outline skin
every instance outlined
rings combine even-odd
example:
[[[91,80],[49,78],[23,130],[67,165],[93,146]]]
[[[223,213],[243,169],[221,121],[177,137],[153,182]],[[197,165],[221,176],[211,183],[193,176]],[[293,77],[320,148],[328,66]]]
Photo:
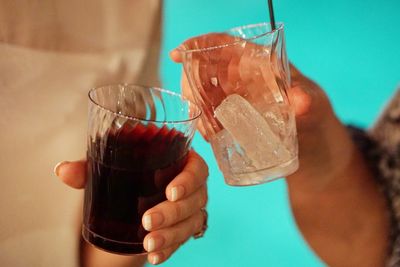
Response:
[[[297,172],[287,177],[288,190],[293,213],[299,228],[307,241],[317,254],[330,266],[384,266],[388,251],[389,217],[385,199],[378,187],[370,170],[363,157],[352,141],[345,127],[337,118],[334,113],[327,97],[319,86],[308,79],[292,67],[293,87],[290,91],[290,95],[296,107],[297,115],[297,125],[299,142],[300,168]]]
[[[287,182],[291,207],[299,229],[310,246],[327,265],[335,267],[357,266],[384,266],[388,251],[389,217],[386,202],[375,181],[371,171],[350,137],[345,126],[338,120],[326,95],[320,87],[304,75],[292,65],[290,65],[291,79],[291,88],[287,91],[289,100],[295,111],[299,145],[299,154],[300,166],[297,172],[287,177]],[[274,71],[256,58],[251,58],[249,51],[260,49],[255,44],[247,43],[245,47],[229,46],[218,51],[208,51],[207,56],[194,53],[190,55],[192,68],[185,73],[204,81],[208,81],[214,77],[218,77],[219,85],[226,94],[241,93],[242,88],[231,88],[229,83],[223,84],[223,78],[232,81],[251,79],[256,70],[253,65],[263,65],[263,79],[251,90],[264,90],[270,72]],[[180,48],[190,49],[230,42],[225,34],[212,34],[197,38],[189,39],[179,48],[171,52],[170,57],[176,62],[181,63],[185,55]],[[196,99],[198,95],[193,96],[186,75],[182,76],[182,88],[184,95],[190,99]],[[203,124],[199,126],[199,130],[207,140],[211,128],[204,119]],[[219,61],[214,69],[201,67],[209,64],[214,52]],[[215,89],[210,83],[205,82],[200,84],[205,95]],[[252,92],[254,98],[250,100],[255,102],[262,92]],[[224,58],[224,53],[230,55],[228,63]],[[277,60],[272,54],[271,61]],[[224,77],[227,73],[224,69],[228,70],[228,77]],[[189,71],[196,72],[190,75]]]
[[[299,229],[310,246],[328,266],[339,267],[363,266],[368,267],[384,266],[388,248],[389,220],[385,199],[380,192],[364,159],[350,138],[345,127],[338,119],[334,113],[328,98],[321,88],[291,65],[290,69],[292,81],[291,88],[287,91],[289,100],[295,111],[298,135],[300,167],[297,172],[287,177],[288,188],[291,207]],[[153,258],[158,256],[158,263],[165,261],[181,244],[201,228],[203,218],[199,210],[206,202],[206,178],[208,174],[207,167],[201,157],[192,152],[190,161],[183,172],[175,178],[167,188],[166,193],[168,200],[147,211],[145,215],[159,213],[164,219],[162,224],[154,227],[145,239],[145,249],[149,238],[154,237],[157,243],[156,250],[148,255],[149,263],[155,263]],[[82,250],[83,266],[140,266],[145,260],[144,256],[120,257],[99,251],[84,244]],[[65,184],[76,188],[82,188],[85,183],[85,161],[63,163],[58,167],[58,175]],[[220,42],[227,42],[226,36],[210,35],[208,40],[204,39],[200,40],[190,39],[185,44],[189,48],[193,45],[216,45]],[[232,70],[226,81],[234,81],[238,79],[238,61],[233,57],[229,66]],[[182,83],[183,94],[190,99],[193,99],[187,79],[183,74]],[[198,129],[207,141],[210,125],[200,123]],[[171,59],[178,63],[182,63],[182,55],[177,49],[170,53]],[[175,186],[180,186],[177,200],[171,199],[171,189]],[[244,70],[253,68],[252,64],[258,64],[256,60],[245,61]],[[215,73],[202,72],[199,77],[208,81]],[[262,69],[264,77],[268,77],[272,69]],[[195,58],[198,64],[202,63],[203,58]],[[228,86],[226,90],[231,94],[233,89]],[[247,52],[237,54],[245,58]],[[240,79],[246,79],[245,75],[242,71]],[[227,54],[236,54],[231,49]]]
[[[207,195],[206,182],[208,175],[208,168],[203,159],[195,151],[190,151],[188,161],[182,172],[171,181],[168,185],[165,192],[167,200],[146,211],[143,216],[142,223],[146,230],[150,231],[146,236],[144,240],[144,247],[149,253],[143,256],[120,256],[104,252],[90,245],[83,241],[81,243],[81,265],[87,267],[94,266],[98,267],[107,266],[141,266],[145,263],[146,259],[153,264],[158,264],[163,262],[169,258],[173,252],[177,250],[179,246],[201,230],[204,220],[204,214],[200,209],[206,205],[207,201]],[[86,160],[70,162],[63,162],[56,167],[55,171],[58,177],[66,184],[74,188],[81,189],[84,187],[86,180]],[[151,216],[152,223],[149,227],[145,222],[145,216]],[[150,238],[154,240],[153,248],[149,247],[149,242]],[[176,190],[176,194],[172,193]]]

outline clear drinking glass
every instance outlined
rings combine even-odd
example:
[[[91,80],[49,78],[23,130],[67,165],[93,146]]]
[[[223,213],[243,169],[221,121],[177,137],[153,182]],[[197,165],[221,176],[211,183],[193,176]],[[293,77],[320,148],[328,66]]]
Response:
[[[99,248],[111,252],[121,254],[137,254],[144,253],[143,239],[147,233],[142,226],[141,219],[146,210],[165,200],[165,189],[168,184],[177,174],[181,172],[186,162],[197,121],[201,113],[199,108],[175,93],[157,88],[120,84],[101,87],[93,89],[89,92],[89,109],[87,165],[87,181],[85,189],[84,211],[82,233],[85,240]]]
[[[192,38],[184,42],[178,49],[182,57],[185,74],[190,86],[193,97],[203,112],[202,120],[219,166],[224,176],[226,183],[230,185],[250,185],[263,183],[279,177],[287,176],[298,169],[298,150],[294,111],[288,100],[287,93],[290,83],[290,75],[285,48],[283,24],[278,22],[276,30],[271,30],[270,24],[264,23],[235,28],[222,33],[211,33]]]

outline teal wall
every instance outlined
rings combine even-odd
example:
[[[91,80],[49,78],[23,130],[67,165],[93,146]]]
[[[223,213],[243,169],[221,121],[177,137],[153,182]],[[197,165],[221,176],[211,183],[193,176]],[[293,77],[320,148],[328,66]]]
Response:
[[[274,0],[277,21],[285,22],[288,54],[292,62],[321,85],[329,95],[340,118],[347,123],[354,123],[361,126],[367,126],[372,123],[400,81],[400,0],[338,0],[334,1],[314,0]],[[242,188],[227,187],[216,165],[210,146],[197,135],[193,145],[206,160],[210,166],[209,189],[209,229],[204,239],[188,241],[164,266],[182,267],[247,266],[298,266],[315,267],[324,265],[307,246],[297,229],[290,212],[284,181],[280,180],[264,185]],[[164,6],[164,39],[161,71],[164,87],[179,91],[181,67],[168,60],[168,51],[177,46],[188,37],[211,31],[224,30],[235,26],[266,21],[268,17],[266,0],[166,0]]]

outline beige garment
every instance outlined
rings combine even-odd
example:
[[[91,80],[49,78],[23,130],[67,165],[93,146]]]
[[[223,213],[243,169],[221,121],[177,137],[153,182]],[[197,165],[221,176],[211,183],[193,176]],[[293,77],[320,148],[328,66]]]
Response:
[[[86,145],[87,92],[91,87],[109,83],[126,82],[145,84],[157,84],[157,78],[160,37],[160,0],[25,0],[0,0],[0,145],[1,149],[0,158],[0,266],[72,267],[78,264],[78,238],[76,217],[82,211],[79,205],[82,192],[71,189],[61,183],[52,173],[53,167],[59,160],[84,158]]]

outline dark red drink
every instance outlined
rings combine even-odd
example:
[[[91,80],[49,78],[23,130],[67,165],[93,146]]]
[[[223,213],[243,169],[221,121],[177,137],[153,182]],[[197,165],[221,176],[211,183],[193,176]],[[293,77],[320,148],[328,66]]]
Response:
[[[147,233],[142,226],[141,220],[145,211],[166,199],[165,194],[165,189],[168,184],[183,168],[186,162],[189,141],[181,132],[165,127],[159,128],[152,124],[144,125],[138,122],[135,126],[125,125],[115,131],[111,130],[102,138],[98,137],[90,143],[87,156],[88,162],[87,175],[88,179],[85,190],[84,219],[83,235],[87,241],[104,250],[122,254],[136,254],[145,252],[143,246],[143,238]]]

